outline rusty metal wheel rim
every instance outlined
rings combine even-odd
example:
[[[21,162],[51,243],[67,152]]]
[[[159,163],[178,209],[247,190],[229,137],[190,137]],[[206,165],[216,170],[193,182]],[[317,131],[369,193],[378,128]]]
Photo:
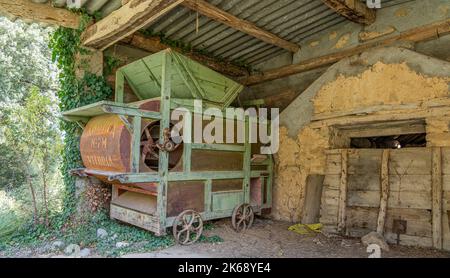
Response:
[[[251,205],[247,204],[243,204],[236,207],[233,212],[232,219],[232,225],[236,232],[242,232],[248,229],[252,226],[254,219],[254,213],[252,208]]]
[[[155,128],[155,126],[151,124],[145,127],[144,128],[141,137],[141,158],[143,163],[145,164],[146,159],[159,159],[158,149],[156,148],[157,142],[155,142],[151,135],[151,131]]]
[[[200,237],[202,233],[203,229],[203,221],[200,214],[192,210],[186,210],[179,214],[175,220],[173,226],[173,235],[177,243],[183,245],[190,245],[196,242]]]

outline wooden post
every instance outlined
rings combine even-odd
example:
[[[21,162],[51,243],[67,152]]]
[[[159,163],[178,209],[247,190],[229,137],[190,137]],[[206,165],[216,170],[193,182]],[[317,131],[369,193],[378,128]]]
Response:
[[[341,150],[341,174],[340,181],[338,209],[338,233],[346,233],[346,214],[347,196],[348,174],[348,150]]]
[[[115,102],[124,103],[124,76],[123,74],[119,69],[116,73],[115,92]]]
[[[389,159],[390,151],[389,149],[385,149],[382,154],[380,179],[381,187],[380,207],[379,210],[377,224],[377,232],[382,235],[384,234],[385,221],[387,212],[387,208],[389,193]]]
[[[432,227],[433,247],[437,249],[443,249],[443,241],[442,232],[443,228],[442,217],[442,207],[443,209],[442,200],[443,194],[442,171],[442,153],[440,147],[436,147],[432,149]]]
[[[212,192],[212,181],[213,180],[209,179],[205,181],[205,197],[204,195],[205,201],[204,199],[205,206],[204,210],[206,213],[210,213],[212,210],[211,206]]]
[[[161,97],[160,114],[161,112],[160,131],[160,142],[164,142],[165,138],[164,133],[165,133],[165,129],[170,128],[170,115],[171,93],[171,71],[172,59],[170,50],[166,50],[163,56],[162,68]],[[164,235],[165,231],[167,203],[168,171],[168,166],[169,154],[165,151],[160,151],[159,156],[159,170],[160,182],[158,187],[157,204],[157,209],[160,225],[158,235]]]
[[[243,154],[243,163],[244,179],[243,183],[244,197],[244,203],[250,204],[250,187],[251,155],[251,145],[250,140],[251,136],[250,121],[251,121],[250,117],[246,116],[245,119],[245,142],[244,146],[245,150]]]
[[[185,141],[189,140],[189,143],[184,142],[183,151],[183,170],[186,174],[191,172],[191,165],[192,143],[192,131],[194,127],[193,128],[192,119],[192,115],[190,112],[186,111],[186,112],[183,116],[184,125],[183,130],[183,136]]]
[[[140,148],[141,126],[141,117],[139,116],[134,116],[133,121],[132,137],[131,156],[131,164],[130,169],[132,173],[139,173],[140,155]]]

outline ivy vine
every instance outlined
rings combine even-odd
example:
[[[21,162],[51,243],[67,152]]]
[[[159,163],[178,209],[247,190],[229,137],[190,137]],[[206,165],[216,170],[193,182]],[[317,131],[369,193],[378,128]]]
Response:
[[[60,83],[60,89],[58,93],[61,111],[65,111],[110,98],[112,94],[112,90],[103,76],[98,76],[92,73],[85,71],[84,75],[81,79],[77,79],[76,72],[76,56],[88,54],[87,50],[81,48],[81,35],[87,25],[93,18],[81,12],[81,21],[78,29],[71,29],[63,27],[59,27],[52,36],[50,42],[50,47],[52,50],[52,58],[57,64],[60,71],[59,77]],[[65,187],[63,219],[66,219],[72,215],[76,206],[75,193],[75,178],[69,174],[69,170],[82,167],[82,162],[79,150],[79,141],[81,133],[80,127],[75,123],[65,121],[61,119],[60,126],[65,134],[64,141],[65,147],[62,154],[63,161],[61,167]],[[62,220],[59,224],[63,224],[66,220]]]

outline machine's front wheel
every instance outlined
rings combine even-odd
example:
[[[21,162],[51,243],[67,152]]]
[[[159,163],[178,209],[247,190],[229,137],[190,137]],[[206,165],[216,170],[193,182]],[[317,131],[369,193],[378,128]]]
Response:
[[[203,221],[200,214],[192,210],[186,210],[179,214],[176,218],[173,224],[173,235],[177,243],[183,245],[189,245],[195,243],[200,237],[202,233],[203,229]]]
[[[232,226],[235,230],[237,232],[242,232],[248,229],[252,226],[254,218],[254,213],[252,208],[251,205],[247,204],[243,204],[238,206],[234,209],[232,216]]]

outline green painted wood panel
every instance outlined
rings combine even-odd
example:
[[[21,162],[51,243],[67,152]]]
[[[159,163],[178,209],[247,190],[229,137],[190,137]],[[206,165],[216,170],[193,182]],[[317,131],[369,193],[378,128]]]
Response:
[[[170,76],[171,90],[171,96],[175,98],[186,99],[201,99],[216,103],[222,108],[228,107],[231,103],[243,89],[242,85],[176,52],[169,50],[165,50],[171,58],[171,66],[173,69],[171,73],[166,76]],[[120,72],[124,75],[128,83],[138,97],[142,99],[148,99],[160,96],[162,64],[164,61],[162,51],[139,60],[120,68]]]
[[[242,191],[234,191],[232,192],[216,192],[212,193],[212,211],[214,212],[234,209],[236,206],[242,204],[244,201],[244,192]]]

